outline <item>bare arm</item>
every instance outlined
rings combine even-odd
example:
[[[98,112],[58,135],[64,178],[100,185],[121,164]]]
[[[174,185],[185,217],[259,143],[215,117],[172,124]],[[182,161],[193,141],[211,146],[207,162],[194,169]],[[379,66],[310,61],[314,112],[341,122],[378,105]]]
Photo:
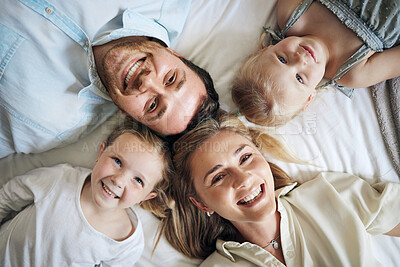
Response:
[[[373,55],[359,63],[354,67],[345,75],[337,82],[342,85],[348,87],[360,88],[361,87],[367,87],[378,83],[382,81],[394,78],[400,75],[400,46],[396,46],[379,53],[374,53]]]
[[[390,231],[384,234],[386,235],[398,237],[400,237],[400,223]]]

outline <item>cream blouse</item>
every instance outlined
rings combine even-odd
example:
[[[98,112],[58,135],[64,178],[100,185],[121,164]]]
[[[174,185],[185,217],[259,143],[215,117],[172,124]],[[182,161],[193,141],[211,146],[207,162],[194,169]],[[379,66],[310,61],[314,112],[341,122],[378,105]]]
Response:
[[[379,183],[371,185],[361,178],[346,173],[321,173],[316,178],[301,185],[297,188],[293,185],[282,188],[275,192],[278,200],[278,210],[281,215],[281,223],[280,228],[281,244],[285,260],[287,266],[381,266],[372,253],[370,242],[370,234],[375,235],[388,232],[400,223],[400,184],[392,183]],[[218,240],[216,246],[217,250],[204,261],[201,266],[285,266],[271,254],[257,245],[247,242],[242,243]]]

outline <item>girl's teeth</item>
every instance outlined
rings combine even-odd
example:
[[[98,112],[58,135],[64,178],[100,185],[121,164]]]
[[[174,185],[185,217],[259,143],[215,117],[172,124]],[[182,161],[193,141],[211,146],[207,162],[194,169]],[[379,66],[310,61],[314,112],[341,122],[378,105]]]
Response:
[[[142,64],[145,61],[142,59],[138,61],[129,69],[128,73],[125,79],[125,85],[126,87],[129,82],[132,76],[135,72]]]
[[[114,193],[109,190],[107,186],[103,183],[103,187],[106,192],[112,197],[114,198],[117,197]]]

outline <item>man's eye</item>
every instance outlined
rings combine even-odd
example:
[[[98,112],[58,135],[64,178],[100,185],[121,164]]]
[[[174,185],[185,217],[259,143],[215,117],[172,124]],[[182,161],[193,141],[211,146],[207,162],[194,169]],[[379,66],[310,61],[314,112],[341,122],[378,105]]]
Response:
[[[169,78],[167,81],[166,85],[170,85],[173,84],[176,78],[176,73],[173,73]]]
[[[115,157],[113,157],[114,162],[120,166],[122,165],[122,164],[121,160]]]
[[[240,164],[242,164],[248,160],[252,155],[252,153],[248,153],[250,154],[245,154],[244,156],[240,158]]]
[[[299,82],[303,84],[303,80],[300,75],[296,74],[296,78],[298,81]]]
[[[155,99],[150,103],[148,110],[146,111],[150,113],[153,112],[157,107],[157,98],[153,98]]]
[[[279,56],[278,55],[278,60],[284,64],[288,63],[287,62],[283,57]]]

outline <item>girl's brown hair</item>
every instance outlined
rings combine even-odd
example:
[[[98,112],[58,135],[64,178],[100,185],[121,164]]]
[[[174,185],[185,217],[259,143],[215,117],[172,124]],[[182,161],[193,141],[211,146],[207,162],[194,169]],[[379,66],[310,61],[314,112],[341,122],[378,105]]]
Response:
[[[162,219],[161,228],[162,232],[173,247],[184,254],[190,257],[201,258],[205,258],[215,250],[215,244],[217,239],[230,240],[234,240],[237,232],[236,228],[227,220],[216,214],[209,217],[189,201],[189,196],[198,199],[195,190],[191,176],[190,164],[193,159],[192,155],[200,145],[220,131],[230,131],[239,134],[253,142],[259,149],[272,155],[276,158],[286,161],[295,162],[299,162],[299,160],[290,154],[280,142],[267,134],[256,130],[247,128],[236,116],[227,114],[220,112],[215,120],[211,119],[202,123],[196,128],[189,132],[179,139],[174,145],[174,163],[177,174],[174,183],[171,187],[171,200],[169,213]],[[281,169],[273,163],[269,163],[274,177],[276,189],[292,183],[290,177]]]

